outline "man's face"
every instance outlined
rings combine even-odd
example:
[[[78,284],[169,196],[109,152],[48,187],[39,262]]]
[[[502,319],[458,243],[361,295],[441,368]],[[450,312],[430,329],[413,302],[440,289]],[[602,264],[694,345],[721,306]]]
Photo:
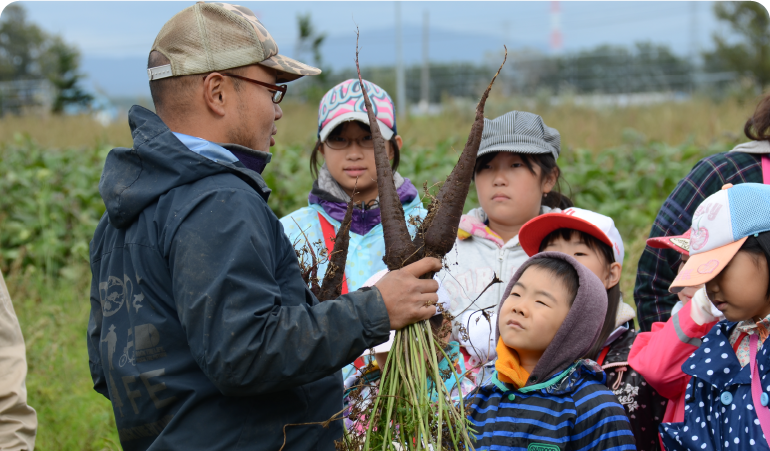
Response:
[[[233,118],[228,130],[228,141],[237,144],[256,150],[268,151],[275,143],[273,136],[277,133],[276,121],[282,117],[282,111],[279,105],[272,103],[273,94],[268,88],[245,81],[240,81],[240,90],[236,92],[233,86],[235,79],[231,77],[225,77],[225,83],[229,84],[228,88],[236,101],[228,107],[228,116]],[[272,84],[276,83],[275,71],[258,65],[252,65],[246,67],[242,76],[263,82]]]

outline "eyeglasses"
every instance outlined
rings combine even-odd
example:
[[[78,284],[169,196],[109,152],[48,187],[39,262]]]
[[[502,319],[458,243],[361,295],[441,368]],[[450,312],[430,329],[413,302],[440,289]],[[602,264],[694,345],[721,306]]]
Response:
[[[366,135],[366,136],[353,140],[340,136],[331,136],[325,141],[325,145],[326,145],[332,149],[339,150],[345,149],[350,146],[351,142],[355,141],[360,148],[370,149],[374,147],[373,143],[373,139],[371,135]]]
[[[279,104],[283,99],[287,91],[287,85],[275,85],[263,82],[238,75],[227,73],[221,72],[217,72],[222,75],[230,77],[235,78],[268,88],[268,89],[272,94],[272,102],[275,104]]]

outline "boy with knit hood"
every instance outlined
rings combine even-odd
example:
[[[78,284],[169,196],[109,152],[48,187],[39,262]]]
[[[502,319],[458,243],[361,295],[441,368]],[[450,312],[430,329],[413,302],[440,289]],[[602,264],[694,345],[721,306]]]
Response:
[[[496,372],[490,384],[483,386],[467,400],[469,418],[476,433],[476,449],[578,450],[599,449],[635,450],[635,440],[623,407],[605,385],[605,376],[600,367],[591,360],[581,359],[599,337],[607,307],[606,289],[598,277],[572,257],[559,252],[543,252],[532,257],[523,264],[511,280],[498,307],[496,330],[497,351]]]

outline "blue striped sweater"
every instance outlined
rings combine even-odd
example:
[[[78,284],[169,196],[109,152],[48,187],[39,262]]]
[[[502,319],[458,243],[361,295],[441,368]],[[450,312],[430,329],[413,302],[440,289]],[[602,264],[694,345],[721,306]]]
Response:
[[[563,372],[542,383],[517,390],[509,388],[495,377],[490,385],[483,386],[466,398],[470,420],[475,431],[477,450],[534,451],[570,450],[575,451],[601,450],[610,451],[636,450],[634,437],[624,409],[613,394],[604,384],[605,375],[597,364],[589,360],[581,360]]]

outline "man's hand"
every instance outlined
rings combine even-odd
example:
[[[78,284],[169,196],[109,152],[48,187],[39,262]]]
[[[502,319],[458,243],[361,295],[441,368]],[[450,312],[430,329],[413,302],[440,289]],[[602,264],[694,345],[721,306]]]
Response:
[[[390,328],[395,331],[418,321],[428,319],[437,313],[435,306],[425,304],[435,304],[438,300],[437,290],[439,286],[438,281],[418,279],[422,275],[431,271],[436,272],[440,270],[442,266],[441,261],[435,258],[424,258],[399,270],[389,272],[379,281],[374,285],[379,289],[387,309],[390,321]]]

